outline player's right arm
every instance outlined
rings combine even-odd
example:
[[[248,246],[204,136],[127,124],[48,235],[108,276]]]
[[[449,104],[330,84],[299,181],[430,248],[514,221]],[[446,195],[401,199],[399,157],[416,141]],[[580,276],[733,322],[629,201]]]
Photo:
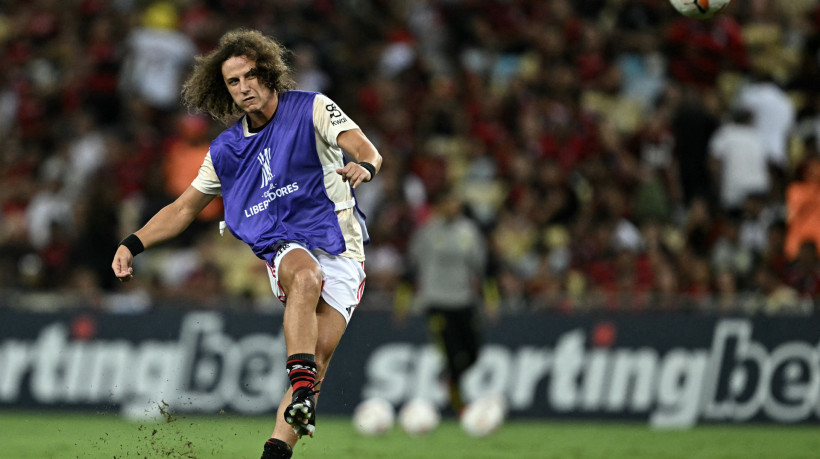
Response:
[[[134,235],[141,241],[142,245],[146,248],[176,237],[191,224],[198,214],[214,199],[217,195],[203,193],[190,185],[175,201],[162,209],[156,214],[140,229]],[[133,277],[133,270],[132,265],[134,257],[129,248],[124,245],[119,245],[112,264],[112,268],[116,276],[122,281],[126,281]]]

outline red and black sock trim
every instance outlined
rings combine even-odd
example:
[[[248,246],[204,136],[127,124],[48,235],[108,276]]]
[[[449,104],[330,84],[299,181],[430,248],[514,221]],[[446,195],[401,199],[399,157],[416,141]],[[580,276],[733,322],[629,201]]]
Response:
[[[312,354],[293,354],[287,358],[286,369],[294,392],[301,388],[309,388],[314,387],[317,370],[315,362],[315,356]]]
[[[292,448],[285,442],[279,439],[271,438],[266,441],[261,459],[289,459],[292,455]]]

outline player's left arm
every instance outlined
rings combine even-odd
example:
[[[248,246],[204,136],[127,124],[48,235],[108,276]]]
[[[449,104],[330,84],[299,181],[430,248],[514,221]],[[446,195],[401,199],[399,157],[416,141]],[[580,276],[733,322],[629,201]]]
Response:
[[[340,148],[355,161],[343,165],[335,170],[340,175],[343,181],[349,182],[354,189],[361,183],[371,180],[381,168],[382,158],[376,148],[365,135],[356,123],[341,110],[338,105],[325,95],[317,94],[314,100],[313,111],[313,123],[317,134],[317,138],[333,149]]]
[[[381,168],[382,158],[378,151],[360,129],[356,128],[340,133],[337,138],[337,144],[355,160],[348,163],[343,167],[336,170],[344,181],[349,181],[352,187],[355,188],[362,182],[370,181]]]

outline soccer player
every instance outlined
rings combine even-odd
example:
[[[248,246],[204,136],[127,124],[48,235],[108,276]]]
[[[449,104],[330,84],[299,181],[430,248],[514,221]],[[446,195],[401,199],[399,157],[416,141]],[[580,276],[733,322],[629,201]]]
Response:
[[[132,258],[143,250],[180,234],[217,194],[223,196],[226,227],[266,262],[273,291],[285,306],[283,324],[287,353],[287,371],[292,384],[279,406],[274,431],[264,447],[263,458],[290,458],[297,439],[314,433],[316,395],[332,355],[361,296],[365,282],[363,245],[368,238],[363,218],[356,204],[353,189],[372,179],[381,167],[382,157],[356,124],[325,95],[294,90],[290,70],[282,58],[286,51],[277,41],[254,30],[236,30],[223,35],[216,50],[198,59],[181,93],[185,104],[226,122],[236,121],[213,141],[196,178],[186,191],[151,218],[145,226],[125,238],[117,250],[112,265],[115,275],[125,282],[133,276]],[[353,159],[345,164],[343,151]]]

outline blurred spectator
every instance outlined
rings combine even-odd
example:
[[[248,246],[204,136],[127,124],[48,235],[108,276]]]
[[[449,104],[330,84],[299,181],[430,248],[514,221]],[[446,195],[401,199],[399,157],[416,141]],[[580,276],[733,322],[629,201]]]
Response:
[[[710,140],[709,147],[712,175],[718,186],[721,205],[726,212],[739,211],[750,194],[768,192],[771,183],[768,168],[769,158],[764,145],[756,130],[752,126],[753,114],[741,108],[734,113],[731,120],[719,128]]]
[[[684,298],[682,304],[682,310],[690,312],[699,311],[708,311],[713,300],[712,295],[712,272],[709,260],[691,253],[684,251],[678,258],[678,264],[676,268],[681,271],[682,279],[681,286]]]
[[[52,243],[55,236],[73,230],[73,219],[72,204],[65,194],[61,177],[54,177],[42,181],[40,189],[32,198],[27,208],[26,217],[29,241],[35,249],[41,249]]]
[[[768,228],[765,250],[762,254],[760,264],[765,264],[771,267],[777,276],[782,279],[785,279],[786,270],[789,262],[790,261],[785,252],[785,245],[787,230],[787,224],[782,220],[775,220]]]
[[[671,313],[683,311],[686,306],[684,302],[685,298],[681,293],[681,279],[676,267],[670,263],[665,258],[654,264],[653,284],[649,293],[648,304],[653,312]]]
[[[142,26],[132,29],[126,39],[126,52],[121,79],[122,88],[129,94],[136,96],[150,106],[162,112],[176,109],[181,82],[193,60],[197,50],[192,40],[186,35],[178,30],[178,13],[173,3],[168,1],[158,1],[149,5],[142,13]]]
[[[327,93],[330,88],[331,81],[329,76],[319,67],[316,61],[317,55],[313,47],[306,45],[302,45],[293,50],[294,60],[293,67],[298,88],[302,90]]]
[[[20,102],[18,93],[12,88],[10,75],[5,72],[0,77],[0,135],[5,137],[10,131],[15,121]]]
[[[751,115],[752,124],[762,142],[769,161],[782,174],[788,165],[788,148],[789,136],[794,126],[796,117],[794,104],[791,99],[770,76],[757,74],[755,79],[742,87],[737,97],[737,107],[748,111]]]
[[[796,109],[791,98],[775,81],[769,74],[758,71],[752,73],[754,79],[740,88],[737,102],[737,106],[752,113],[753,125],[763,143],[769,162],[771,181],[771,193],[779,196],[783,194],[786,186],[785,179],[785,174],[790,162],[788,147],[791,134],[796,122]]]
[[[735,213],[729,213],[722,218],[719,226],[720,232],[711,249],[711,269],[716,273],[727,271],[731,273],[742,287],[746,287],[752,275],[756,260],[756,255],[752,248],[742,243],[740,231],[740,217]]]
[[[656,117],[645,120],[644,124],[631,140],[631,149],[637,152],[639,164],[639,185],[635,192],[635,206],[636,220],[641,221],[649,219],[667,222],[671,219],[676,207],[680,208],[682,201],[682,192],[678,172],[678,166],[674,154],[675,139],[672,132],[669,120],[671,107],[658,105]]]
[[[89,114],[84,112],[76,114],[71,120],[76,137],[71,140],[68,146],[68,169],[65,173],[66,186],[64,192],[73,200],[78,199],[80,194],[84,192],[88,182],[95,173],[103,167],[107,158],[106,141],[103,134],[94,120]]]
[[[180,195],[188,188],[195,177],[199,168],[208,152],[210,141],[207,118],[201,115],[186,114],[178,117],[176,125],[178,135],[167,140],[165,153],[163,161],[163,169],[165,180],[165,191],[170,200]],[[220,199],[215,199],[198,215],[197,220],[211,222],[217,221],[222,218],[223,210]]]
[[[715,198],[715,192],[708,166],[709,142],[719,125],[716,115],[710,111],[703,102],[704,97],[689,90],[682,90],[680,86],[673,84],[667,88],[664,97],[671,99],[666,103],[671,105],[673,111],[671,123],[672,134],[674,139],[674,150],[683,196],[683,204],[688,207],[695,199],[702,198],[710,202]]]
[[[500,312],[507,313],[520,313],[531,309],[531,305],[529,304],[526,286],[524,280],[514,272],[507,268],[503,268],[496,275],[501,300],[499,306]],[[549,302],[545,302],[543,309],[549,309]]]
[[[778,210],[767,206],[768,200],[766,194],[749,194],[744,202],[739,231],[740,243],[745,247],[749,248],[756,254],[761,254],[767,251],[767,237],[768,229],[774,220],[780,217]]]
[[[761,265],[757,268],[755,279],[756,279],[757,291],[756,297],[753,303],[753,312],[768,315],[779,315],[806,314],[812,311],[805,307],[805,303],[801,300],[799,292],[782,281],[770,267],[765,265]]]
[[[84,72],[81,80],[81,91],[86,91],[84,105],[94,117],[95,122],[101,125],[111,126],[119,122],[122,114],[122,106],[117,89],[118,85],[118,77],[122,63],[122,41],[118,35],[119,20],[116,16],[102,14],[91,20],[89,35],[84,54],[86,61]]]
[[[788,266],[786,272],[786,283],[791,287],[795,289],[798,294],[810,304],[820,300],[820,255],[818,255],[818,247],[814,241],[807,241],[801,244],[798,254],[795,258]]]
[[[99,172],[89,184],[84,194],[84,199],[80,199],[73,207],[73,213],[76,228],[71,246],[70,260],[72,265],[87,270],[94,275],[94,279],[104,292],[110,292],[120,286],[118,281],[110,275],[110,248],[116,246],[120,239],[118,206],[119,198],[116,188],[112,187],[104,178],[104,172]]]
[[[787,257],[793,259],[797,256],[801,246],[808,241],[814,242],[815,246],[820,246],[820,158],[810,158],[805,164],[803,171],[803,177],[799,180],[792,182],[787,189],[786,199],[788,228],[784,250]]]
[[[731,269],[718,269],[715,275],[715,294],[711,308],[707,312],[723,315],[734,315],[745,312],[744,308],[748,303],[748,299],[744,298],[743,292],[738,284],[736,275]]]
[[[695,255],[701,257],[709,256],[715,237],[715,218],[707,201],[701,197],[692,202],[684,218],[682,230],[686,250],[690,251]]]

